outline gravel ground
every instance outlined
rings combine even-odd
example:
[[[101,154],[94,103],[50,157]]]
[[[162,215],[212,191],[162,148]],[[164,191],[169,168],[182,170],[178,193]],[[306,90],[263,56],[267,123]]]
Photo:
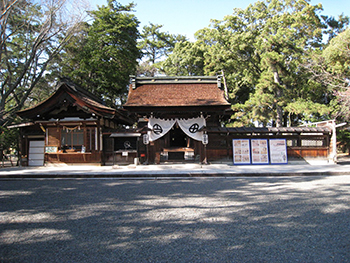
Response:
[[[305,177],[213,178],[145,180],[93,179],[0,181],[0,262],[260,262],[350,262],[350,176],[329,176],[325,177]]]

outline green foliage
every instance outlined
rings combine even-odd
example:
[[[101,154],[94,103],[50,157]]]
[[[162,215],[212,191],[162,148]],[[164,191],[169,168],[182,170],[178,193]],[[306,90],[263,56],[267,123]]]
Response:
[[[8,124],[13,120],[15,111],[26,105],[40,101],[51,93],[54,81],[60,76],[66,76],[102,98],[112,107],[116,102],[123,103],[126,97],[130,73],[151,77],[161,71],[168,75],[215,75],[224,73],[228,85],[229,99],[236,113],[231,120],[231,125],[251,125],[254,121],[264,125],[297,125],[302,122],[322,120],[333,117],[344,120],[350,119],[348,108],[350,104],[348,88],[350,69],[350,29],[345,30],[349,23],[349,17],[342,15],[337,18],[316,15],[322,9],[322,5],[312,5],[306,0],[270,0],[258,1],[244,9],[236,9],[222,20],[213,20],[210,27],[199,30],[196,34],[196,42],[190,42],[180,35],[173,35],[162,31],[162,26],[151,23],[143,28],[141,35],[137,29],[139,22],[131,12],[135,4],[122,5],[114,0],[109,0],[107,4],[89,13],[92,19],[91,23],[78,23],[74,26],[80,31],[70,31],[68,25],[57,19],[58,15],[47,18],[49,8],[34,4],[28,0],[20,0],[12,8],[1,36],[1,65],[4,70],[0,71],[1,96],[0,101],[0,124]],[[325,44],[325,35],[329,41]],[[137,61],[141,61],[137,69]]]
[[[164,26],[150,23],[149,27],[148,25],[144,26],[141,35],[141,39],[139,42],[138,46],[142,53],[142,61],[139,66],[138,71],[138,75],[149,76],[154,76],[158,73],[158,69],[162,67],[161,66],[162,60],[172,52],[173,52],[176,43],[180,43],[186,41],[186,37],[182,35],[173,35],[166,32],[162,32],[161,29]]]
[[[339,142],[338,147],[344,153],[347,151],[349,154],[350,156],[350,130],[348,129],[338,129],[337,132],[337,142]]]
[[[339,34],[344,31],[344,29],[348,26],[350,22],[350,18],[349,17],[344,15],[345,14],[342,14],[338,16],[338,19],[336,19],[332,16],[321,16],[322,19],[324,24],[325,30],[323,31],[324,35],[328,35],[328,42]]]
[[[160,63],[160,67],[163,72],[168,75],[188,76],[195,75],[204,75],[204,60],[203,56],[204,52],[202,46],[188,41],[182,41],[176,43],[175,47],[171,55],[167,57],[167,59]]]
[[[65,11],[65,2],[61,0],[43,1],[40,5],[30,0],[20,0],[16,1],[3,1],[3,8],[1,9],[0,30],[0,104],[0,126],[8,126],[15,118],[16,112],[36,99],[33,96],[33,91],[46,73],[51,62],[61,51],[64,46],[75,32],[78,18],[75,15],[75,10],[70,12],[70,16],[66,16]]]
[[[137,47],[137,41],[139,34],[137,29],[139,22],[135,16],[130,13],[135,5],[131,4],[124,6],[113,0],[109,0],[107,6],[98,7],[98,9],[89,13],[93,19],[92,25],[85,24],[80,34],[76,35],[73,42],[69,45],[65,51],[63,65],[63,74],[69,76],[76,82],[100,97],[110,106],[115,106],[116,102],[122,102],[126,98],[129,81],[129,75],[136,73],[137,59],[140,58],[140,53]]]
[[[19,133],[18,129],[8,129],[4,127],[0,127],[0,162],[2,159],[2,153],[10,152],[10,149],[17,150],[18,150],[18,143]]]
[[[323,56],[325,59],[325,64],[327,65],[328,69],[331,73],[341,74],[345,78],[350,76],[350,28],[349,28],[331,40],[327,48],[325,48],[323,52]]]
[[[141,35],[141,40],[138,46],[142,53],[143,58],[150,62],[154,64],[160,59],[164,58],[166,56],[172,51],[174,47],[176,42],[186,41],[186,38],[181,35],[176,36],[159,30],[164,26],[151,23],[148,25],[144,26]]]
[[[225,17],[222,21],[214,20],[210,28],[204,28],[196,33],[196,43],[178,43],[173,52],[162,64],[164,71],[168,74],[198,74],[213,75],[220,74],[223,69],[228,84],[230,100],[236,113],[230,121],[236,121],[236,125],[248,125],[254,121],[266,125],[296,125],[302,122],[329,118],[332,111],[330,104],[333,96],[326,85],[313,80],[311,72],[305,69],[305,62],[309,60],[312,53],[322,47],[323,33],[337,33],[336,29],[346,24],[346,17],[336,25],[326,18],[322,21],[316,13],[322,9],[321,5],[314,6],[303,0],[268,0],[257,2],[248,6],[245,10],[239,9],[234,9],[233,14]],[[200,70],[187,70],[198,61]],[[200,52],[193,52],[193,47],[199,48]],[[325,28],[327,24],[334,26]]]
[[[348,28],[336,36],[331,39],[326,48],[325,48],[319,52],[314,52],[311,62],[307,65],[312,74],[313,78],[319,83],[328,87],[328,92],[332,95],[330,96],[332,111],[332,117],[340,121],[350,121],[350,115],[349,111],[350,103],[349,81],[350,71],[350,52],[349,48],[350,42],[350,29]]]

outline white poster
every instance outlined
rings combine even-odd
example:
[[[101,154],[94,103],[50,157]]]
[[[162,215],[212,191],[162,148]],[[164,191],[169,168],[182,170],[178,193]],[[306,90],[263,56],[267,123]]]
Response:
[[[286,139],[270,139],[269,142],[270,156],[270,160],[271,164],[286,164],[288,163],[287,156],[287,148]]]
[[[267,139],[251,139],[251,148],[252,160],[252,164],[267,164],[269,163],[268,154],[268,146]]]
[[[236,164],[249,164],[251,163],[250,156],[250,143],[249,139],[233,139],[233,163]]]

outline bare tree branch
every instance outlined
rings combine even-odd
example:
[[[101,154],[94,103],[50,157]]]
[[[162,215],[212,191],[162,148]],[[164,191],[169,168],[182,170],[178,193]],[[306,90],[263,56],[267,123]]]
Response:
[[[1,89],[0,108],[0,125],[6,125],[10,123],[15,116],[15,112],[21,109],[37,84],[46,72],[49,64],[61,51],[75,33],[84,19],[86,14],[85,9],[81,6],[72,9],[72,5],[76,4],[76,1],[60,0],[43,0],[40,4],[41,8],[39,10],[36,5],[26,0],[14,0],[10,3],[5,0],[1,0],[8,5],[1,9],[0,34],[0,61],[1,65],[0,74],[0,85]],[[13,39],[20,39],[19,44]]]

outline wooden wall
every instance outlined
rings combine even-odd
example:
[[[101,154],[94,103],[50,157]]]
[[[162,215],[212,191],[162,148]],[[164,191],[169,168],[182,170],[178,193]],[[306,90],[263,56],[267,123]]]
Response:
[[[91,153],[45,153],[45,162],[52,163],[66,163],[70,164],[75,163],[101,163],[102,158],[102,154],[98,152],[93,152]]]
[[[327,158],[330,152],[330,137],[327,135],[304,135],[300,136],[296,135],[261,136],[237,135],[228,134],[210,133],[209,136],[209,143],[207,146],[207,155],[208,161],[217,161],[221,160],[224,161],[228,161],[232,160],[233,156],[232,143],[232,139],[245,138],[252,139],[257,138],[266,139],[279,138],[283,138],[287,140],[287,150],[288,158]]]

